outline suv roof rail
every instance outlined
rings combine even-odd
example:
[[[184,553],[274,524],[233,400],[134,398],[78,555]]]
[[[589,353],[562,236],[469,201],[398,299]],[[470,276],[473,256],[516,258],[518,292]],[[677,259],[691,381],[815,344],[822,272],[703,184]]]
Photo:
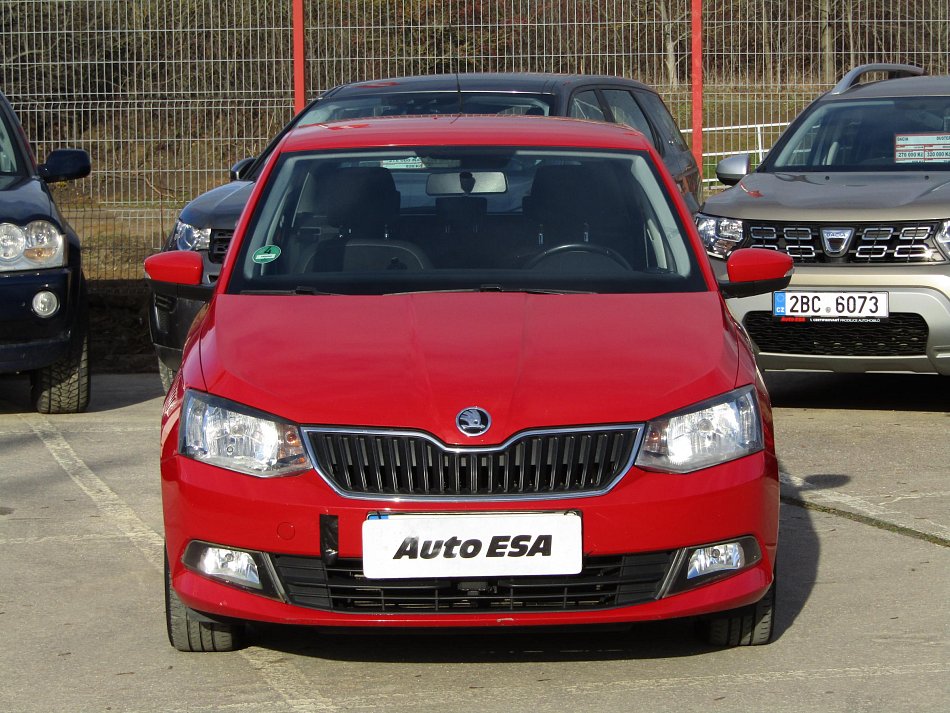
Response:
[[[888,72],[888,79],[925,75],[924,69],[918,66],[906,64],[867,64],[856,67],[846,73],[829,93],[833,95],[841,94],[856,84],[866,74],[878,72]]]

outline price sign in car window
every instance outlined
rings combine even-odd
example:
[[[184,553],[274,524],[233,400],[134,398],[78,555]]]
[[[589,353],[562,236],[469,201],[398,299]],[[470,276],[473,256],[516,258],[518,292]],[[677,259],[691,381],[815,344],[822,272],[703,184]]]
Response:
[[[895,136],[895,163],[941,163],[950,162],[950,132],[940,134],[899,134]]]

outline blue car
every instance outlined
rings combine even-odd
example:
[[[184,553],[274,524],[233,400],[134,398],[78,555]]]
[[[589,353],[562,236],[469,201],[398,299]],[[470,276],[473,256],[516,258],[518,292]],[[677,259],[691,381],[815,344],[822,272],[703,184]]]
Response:
[[[91,172],[88,152],[75,149],[62,149],[51,152],[45,163],[37,165],[22,127],[6,97],[0,94],[0,373],[28,372],[31,376],[31,393],[34,408],[41,413],[73,413],[83,411],[88,405],[90,393],[88,346],[88,310],[78,237],[57,208],[48,184],[87,176]]]

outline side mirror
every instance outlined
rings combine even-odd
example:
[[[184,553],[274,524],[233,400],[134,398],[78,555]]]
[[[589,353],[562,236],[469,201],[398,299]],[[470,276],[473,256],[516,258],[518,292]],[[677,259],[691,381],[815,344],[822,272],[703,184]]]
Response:
[[[91,163],[89,155],[85,150],[77,149],[59,149],[51,152],[47,158],[46,162],[38,167],[40,178],[49,183],[78,179],[89,175],[91,170]]]
[[[188,286],[196,286],[201,284],[203,273],[203,259],[200,253],[192,251],[182,251],[176,250],[156,254],[146,258],[144,264],[146,275],[150,280]]]
[[[722,159],[717,165],[716,170],[716,174],[719,181],[724,184],[731,186],[735,185],[750,172],[751,159],[749,154],[739,154]]]
[[[727,260],[726,267],[729,281],[719,281],[719,288],[724,297],[731,298],[747,297],[781,290],[789,285],[793,269],[793,260],[787,253],[759,248],[745,248],[734,251]]]
[[[255,157],[248,157],[239,161],[232,166],[229,172],[230,180],[245,180],[251,166],[255,163],[256,159]]]

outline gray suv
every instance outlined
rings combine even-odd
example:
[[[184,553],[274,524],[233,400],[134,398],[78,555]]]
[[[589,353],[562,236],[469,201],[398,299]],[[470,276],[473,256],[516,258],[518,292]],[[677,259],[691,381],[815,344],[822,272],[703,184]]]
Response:
[[[760,368],[867,372],[882,371],[950,374],[950,76],[924,76],[919,66],[882,64],[861,66],[849,72],[831,91],[817,99],[792,123],[756,170],[749,173],[749,156],[732,156],[718,163],[717,177],[731,188],[708,199],[695,220],[717,273],[724,273],[727,255],[739,247],[756,247],[785,252],[794,258],[795,273],[787,290],[728,302],[735,316],[745,326],[756,347]],[[880,81],[861,81],[880,73],[888,77]]]

